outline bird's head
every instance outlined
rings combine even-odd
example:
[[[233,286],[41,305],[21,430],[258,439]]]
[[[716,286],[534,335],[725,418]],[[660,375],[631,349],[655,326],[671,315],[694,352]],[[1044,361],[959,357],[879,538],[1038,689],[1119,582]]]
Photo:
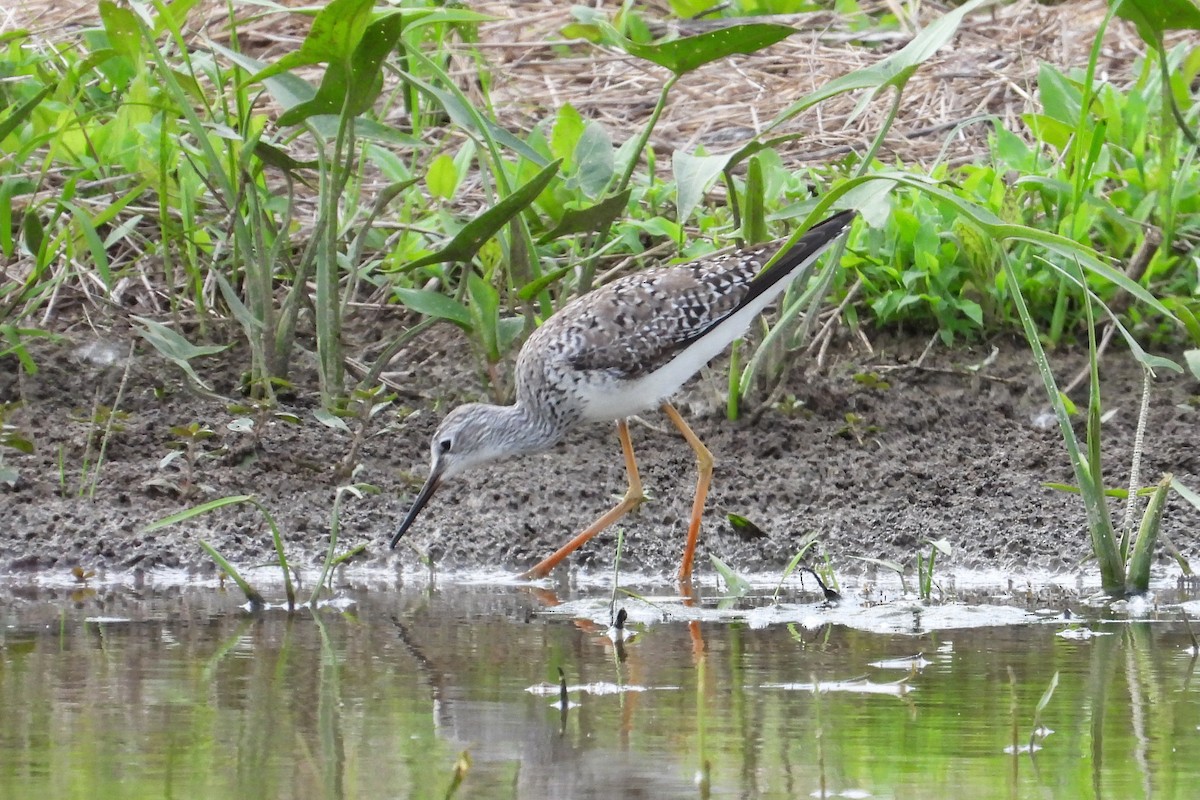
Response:
[[[491,405],[471,403],[457,407],[444,418],[431,439],[430,450],[430,470],[428,478],[391,541],[392,549],[413,523],[420,512],[444,480],[455,477],[465,471],[507,455],[509,451],[504,447],[506,428],[498,418],[510,409]]]

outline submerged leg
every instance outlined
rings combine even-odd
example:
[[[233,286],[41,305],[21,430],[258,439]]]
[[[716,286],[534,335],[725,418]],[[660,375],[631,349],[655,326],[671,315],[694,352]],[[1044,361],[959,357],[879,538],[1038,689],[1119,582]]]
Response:
[[[678,575],[678,579],[682,582],[690,580],[695,552],[707,493],[711,483],[714,459],[711,453],[691,429],[676,409],[669,403],[664,403],[661,408],[671,421],[679,430],[696,454],[698,466],[698,477],[685,547]]]
[[[529,579],[545,577],[550,571],[569,555],[643,501],[644,495],[626,421],[622,419],[617,422],[618,435],[622,446],[629,483],[628,489],[620,502],[588,527],[552,554],[524,573],[520,577]]]

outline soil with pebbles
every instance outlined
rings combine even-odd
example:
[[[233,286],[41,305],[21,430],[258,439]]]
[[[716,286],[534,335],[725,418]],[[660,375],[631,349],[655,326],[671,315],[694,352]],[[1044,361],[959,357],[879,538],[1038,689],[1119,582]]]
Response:
[[[820,371],[803,358],[792,369],[784,402],[750,422],[727,422],[717,396],[721,372],[706,373],[687,386],[677,403],[717,459],[698,556],[699,569],[709,571],[709,553],[742,571],[777,570],[787,563],[810,531],[838,569],[860,569],[853,556],[909,562],[928,540],[947,539],[954,565],[1014,571],[1091,569],[1081,500],[1043,484],[1072,480],[1066,454],[1025,344],[1010,340],[957,349],[934,348],[917,364],[927,341],[892,337],[875,342],[875,351],[836,347]],[[261,564],[271,556],[271,536],[258,511],[247,505],[228,507],[164,529],[145,533],[147,523],[208,499],[254,493],[277,519],[294,562],[318,564],[327,542],[332,504],[352,438],[315,420],[316,394],[299,392],[281,405],[301,417],[300,425],[270,422],[259,437],[232,429],[242,354],[210,357],[196,363],[225,401],[190,390],[182,373],[131,334],[99,340],[89,331],[34,346],[37,374],[23,374],[12,357],[0,358],[0,403],[16,403],[6,418],[36,444],[32,455],[5,448],[4,464],[20,474],[14,486],[0,484],[0,571],[184,568],[206,573],[215,568],[197,544],[204,538],[237,565]],[[477,471],[443,487],[406,538],[443,569],[481,567],[519,570],[546,554],[616,501],[625,488],[624,467],[612,425],[583,426],[551,451]],[[406,366],[391,376],[403,389],[395,409],[377,418],[361,448],[355,480],[377,485],[381,493],[346,499],[341,512],[341,549],[365,543],[364,560],[380,566],[419,563],[416,549],[386,545],[426,472],[429,436],[451,402],[479,398],[480,385],[468,348],[443,329],[403,353]],[[669,573],[680,556],[695,477],[692,452],[657,410],[631,426],[649,501],[624,520],[624,569]],[[1190,376],[1163,374],[1154,385],[1142,469],[1147,483],[1168,471],[1200,490],[1200,385]],[[1126,481],[1141,391],[1141,371],[1125,353],[1114,353],[1103,361],[1106,465],[1114,483]],[[1172,496],[1162,530],[1191,559],[1200,555],[1200,512]],[[101,460],[85,454],[97,404],[112,405],[124,379],[118,419]],[[162,464],[180,438],[171,429],[196,421],[215,432],[200,444],[190,483],[181,458]],[[612,566],[616,530],[599,535],[568,562],[593,569]],[[1058,353],[1054,359],[1065,377],[1083,363],[1079,353]],[[727,514],[744,515],[762,530],[756,537],[730,526]],[[310,371],[300,368],[297,385],[316,385]]]

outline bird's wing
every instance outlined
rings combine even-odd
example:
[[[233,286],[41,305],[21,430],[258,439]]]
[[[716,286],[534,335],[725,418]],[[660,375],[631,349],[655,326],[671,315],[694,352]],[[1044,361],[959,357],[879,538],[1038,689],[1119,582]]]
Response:
[[[687,264],[653,269],[624,277],[580,299],[579,306],[548,334],[558,334],[574,344],[562,354],[575,371],[600,371],[619,377],[650,372],[671,360],[682,348],[737,309],[747,296],[752,281],[776,249],[770,245],[754,249],[731,252]],[[553,317],[543,329],[555,322]]]
[[[531,337],[518,360],[518,368],[532,368],[532,358],[546,363],[557,361],[578,372],[597,371],[616,378],[645,375],[670,362],[680,351],[706,334],[730,315],[777,288],[846,231],[856,212],[843,210],[811,228],[765,272],[763,266],[779,248],[778,241],[747,250],[731,250],[685,264],[652,269],[622,278],[574,301],[549,318]]]

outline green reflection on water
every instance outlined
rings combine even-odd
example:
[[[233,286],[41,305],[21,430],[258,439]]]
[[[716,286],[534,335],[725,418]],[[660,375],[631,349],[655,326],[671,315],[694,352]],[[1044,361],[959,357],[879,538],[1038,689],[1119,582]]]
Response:
[[[117,588],[84,600],[50,592],[0,598],[0,798],[444,798],[460,753],[467,749],[472,764],[456,797],[808,797],[821,790],[897,798],[1194,797],[1200,772],[1200,710],[1186,631],[1169,621],[1092,623],[1103,635],[1082,641],[1061,638],[1062,624],[1033,624],[906,636],[873,634],[832,625],[819,628],[674,623],[651,625],[618,656],[604,632],[585,622],[539,615],[546,598],[520,589],[449,587],[437,592],[357,592],[351,611],[247,616],[232,598],[214,590],[182,589],[146,598]],[[1005,746],[1028,744],[1036,704],[1057,671],[1060,681],[1039,721],[1052,730],[1034,756],[1005,754]],[[563,718],[556,706],[559,666],[565,671],[575,706]],[[921,652],[928,664],[918,671],[870,666]]]

